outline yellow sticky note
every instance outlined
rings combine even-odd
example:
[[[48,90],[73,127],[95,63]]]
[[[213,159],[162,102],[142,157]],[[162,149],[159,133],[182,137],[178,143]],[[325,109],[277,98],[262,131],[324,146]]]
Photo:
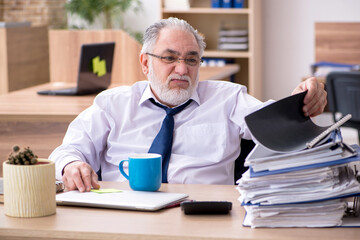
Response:
[[[91,189],[91,192],[100,193],[113,193],[122,192],[122,190],[114,189]]]

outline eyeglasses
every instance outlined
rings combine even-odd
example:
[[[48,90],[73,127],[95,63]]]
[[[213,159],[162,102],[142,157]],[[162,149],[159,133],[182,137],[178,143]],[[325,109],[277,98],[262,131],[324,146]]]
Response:
[[[193,55],[185,57],[186,58],[181,58],[174,54],[167,54],[163,56],[159,56],[154,54],[148,53],[145,54],[155,57],[159,59],[163,62],[167,64],[170,64],[176,62],[180,62],[180,60],[183,60],[185,63],[186,64],[190,66],[197,66],[198,64],[203,62],[203,60],[197,56]]]

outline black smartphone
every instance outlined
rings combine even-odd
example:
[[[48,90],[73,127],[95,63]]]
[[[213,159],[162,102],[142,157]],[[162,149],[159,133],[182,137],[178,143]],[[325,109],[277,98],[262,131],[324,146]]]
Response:
[[[185,201],[180,204],[181,208],[186,215],[197,214],[227,214],[231,211],[232,207],[232,202],[224,201]]]

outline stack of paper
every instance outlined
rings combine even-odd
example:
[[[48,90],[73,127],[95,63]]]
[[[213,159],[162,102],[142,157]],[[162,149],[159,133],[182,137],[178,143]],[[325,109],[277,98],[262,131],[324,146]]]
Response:
[[[246,29],[221,29],[219,33],[218,49],[221,50],[247,50],[248,48],[248,30]]]
[[[343,216],[347,205],[345,201],[337,199],[326,201],[302,204],[292,204],[269,206],[244,206],[246,210],[247,214],[244,220],[244,226],[261,227],[329,227],[341,225]]]
[[[341,226],[343,218],[347,209],[347,203],[343,198],[360,194],[360,184],[357,180],[350,166],[332,166],[291,172],[289,173],[250,178],[249,171],[244,174],[242,178],[238,181],[238,189],[241,194],[239,201],[243,204],[246,211],[246,216],[244,220],[244,226],[259,227],[320,227]],[[356,227],[360,225],[360,218],[355,222]]]
[[[307,93],[303,93],[279,101],[261,110],[250,115],[245,118],[251,132],[259,142],[248,156],[244,165],[250,167],[237,182],[237,188],[240,193],[239,199],[246,211],[246,216],[244,220],[244,225],[254,227],[326,227],[342,225],[342,220],[348,207],[345,198],[360,195],[360,184],[350,163],[360,162],[360,147],[356,145],[350,146],[342,142],[340,130],[336,129],[327,134],[323,134],[324,128],[319,128],[303,116],[302,111],[292,111],[285,106],[302,110],[303,97]],[[270,132],[275,129],[277,125],[282,125],[287,131],[278,131],[278,139],[273,140],[277,132]],[[316,139],[314,147],[308,148],[306,142],[312,139]],[[276,119],[276,123],[264,121],[264,111],[267,116],[267,120]],[[261,123],[269,126],[259,127]],[[297,129],[304,131],[303,136]],[[291,135],[297,140],[292,142]],[[265,131],[258,130],[264,127]],[[320,134],[321,132],[321,137],[314,137]]]
[[[352,147],[344,143],[338,142],[338,140],[329,140],[331,141],[316,147],[297,152],[285,153],[281,153],[281,154],[270,151],[261,145],[256,145],[253,151],[250,153],[245,161],[244,165],[250,168],[250,173],[252,177],[262,176],[272,174],[282,173],[292,171],[326,166],[330,166],[353,161],[352,156],[356,155],[356,150]]]
[[[249,204],[271,205],[276,204],[296,203],[323,200],[333,198],[344,197],[358,193],[360,193],[360,184],[357,180],[351,167],[347,166],[338,166],[316,168],[285,173],[252,178],[251,178],[248,170],[238,182],[238,186],[237,187],[241,195],[239,199],[242,203]]]

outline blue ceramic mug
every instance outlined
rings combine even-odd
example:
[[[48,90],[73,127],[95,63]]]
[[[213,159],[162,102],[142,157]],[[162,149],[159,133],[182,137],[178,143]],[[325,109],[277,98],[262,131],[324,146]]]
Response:
[[[146,153],[144,154],[134,154],[128,157],[128,160],[124,160],[120,161],[119,165],[119,169],[121,173],[125,178],[129,180],[130,188],[137,191],[156,191],[160,188],[161,184],[162,174],[162,166],[161,168],[162,159],[160,154]],[[123,166],[125,162],[128,162],[128,170],[129,174],[125,173]]]

